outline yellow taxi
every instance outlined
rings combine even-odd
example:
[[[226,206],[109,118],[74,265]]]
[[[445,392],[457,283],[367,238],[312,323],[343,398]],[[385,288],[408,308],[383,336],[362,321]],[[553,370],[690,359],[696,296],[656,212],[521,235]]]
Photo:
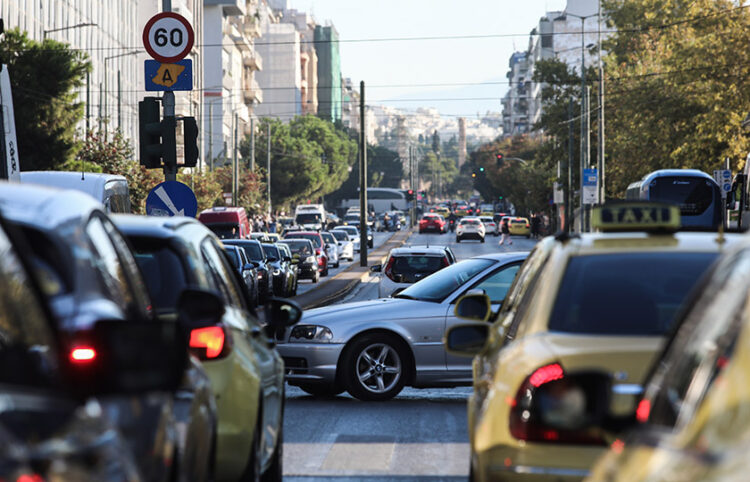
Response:
[[[460,217],[472,215],[473,211],[468,205],[458,205],[455,209],[455,214]]]
[[[448,351],[455,355],[476,355],[473,362],[474,390],[467,405],[471,454],[471,480],[579,480],[586,476],[595,460],[606,450],[607,440],[597,431],[565,420],[579,407],[600,406],[596,400],[587,400],[577,392],[560,400],[556,394],[580,372],[598,371],[611,378],[615,394],[610,408],[613,416],[632,414],[645,377],[680,307],[695,283],[736,236],[718,237],[716,233],[678,233],[680,212],[676,206],[640,202],[599,207],[592,212],[592,226],[600,232],[577,235],[563,234],[540,241],[520,270],[494,322],[457,325],[447,331],[444,339]],[[456,305],[456,316],[477,321],[491,319],[486,295],[474,294],[466,296]]]
[[[750,384],[746,383],[750,375],[750,242],[745,240],[725,254],[715,266],[711,274],[695,292],[700,293],[678,321],[678,327],[649,378],[643,398],[638,403],[633,429],[625,436],[612,442],[610,450],[594,465],[589,481],[691,480],[747,480],[750,467],[747,456],[750,445]],[[606,418],[599,425],[611,431]],[[597,389],[593,385],[582,393]]]
[[[448,207],[444,206],[435,206],[434,208],[434,212],[443,216],[444,217],[448,217],[451,213],[450,209]]]
[[[529,238],[531,233],[529,220],[524,217],[508,217],[508,223],[509,231],[511,235],[520,236],[524,236]]]

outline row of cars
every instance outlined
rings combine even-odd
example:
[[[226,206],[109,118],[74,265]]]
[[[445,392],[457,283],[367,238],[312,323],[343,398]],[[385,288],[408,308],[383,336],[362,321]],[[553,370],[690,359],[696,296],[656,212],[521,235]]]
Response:
[[[746,454],[749,424],[746,416],[748,399],[747,328],[750,322],[747,288],[750,258],[747,238],[713,233],[679,232],[680,212],[676,206],[637,202],[600,206],[592,211],[592,224],[598,233],[549,237],[540,241],[520,268],[499,309],[493,309],[490,293],[468,292],[454,306],[456,316],[473,322],[448,326],[443,340],[449,357],[473,356],[473,392],[468,401],[468,426],[471,451],[470,480],[602,480],[613,481],[662,480],[745,480],[747,469]]]
[[[217,236],[195,219],[107,215],[102,205],[83,193],[8,183],[0,185],[0,391],[3,402],[0,406],[0,479],[13,480],[137,481],[282,480],[284,366],[273,341],[273,334],[297,323],[302,312],[294,303],[274,298],[267,304],[264,323],[258,320],[242,280]]]

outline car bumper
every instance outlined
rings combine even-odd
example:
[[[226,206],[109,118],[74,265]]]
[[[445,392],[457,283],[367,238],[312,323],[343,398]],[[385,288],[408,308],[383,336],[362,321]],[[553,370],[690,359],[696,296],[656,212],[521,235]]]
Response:
[[[457,236],[462,238],[469,239],[473,238],[474,239],[482,239],[485,237],[484,233],[474,232],[463,232],[461,233],[457,233]]]
[[[430,225],[428,226],[420,226],[420,231],[424,232],[429,231],[442,232],[445,228],[441,226]]]
[[[526,236],[530,235],[530,228],[523,228],[521,229],[509,229],[511,235],[522,236]]]
[[[505,481],[519,481],[530,482],[543,481],[568,482],[579,481],[589,475],[589,470],[596,460],[604,451],[604,447],[578,446],[566,446],[551,444],[527,444],[522,447],[495,446],[485,451],[472,454],[472,463],[476,482]]]
[[[336,379],[336,370],[339,357],[345,344],[305,343],[285,343],[277,345],[277,350],[284,360],[286,381],[293,385],[302,383],[311,384],[333,384]]]
[[[298,276],[301,278],[314,278],[315,274],[318,269],[317,264],[314,265],[310,263],[304,264],[298,264]]]

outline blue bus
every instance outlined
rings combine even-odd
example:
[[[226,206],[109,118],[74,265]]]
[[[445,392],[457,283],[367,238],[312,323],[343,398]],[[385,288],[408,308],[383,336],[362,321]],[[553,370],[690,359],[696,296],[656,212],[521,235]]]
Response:
[[[699,170],[689,169],[666,169],[652,172],[644,176],[640,181],[630,184],[627,189],[626,198],[630,200],[643,200],[663,202],[680,206],[682,230],[701,230],[716,231],[723,222],[723,206],[720,187],[710,175]]]

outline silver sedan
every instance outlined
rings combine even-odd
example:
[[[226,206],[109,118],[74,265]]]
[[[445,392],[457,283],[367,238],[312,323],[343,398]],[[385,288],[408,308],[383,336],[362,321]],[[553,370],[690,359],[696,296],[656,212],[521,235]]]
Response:
[[[490,296],[495,310],[499,307],[527,253],[503,253],[475,257],[447,267],[414,284],[394,297],[332,306],[306,311],[298,325],[286,331],[279,340],[278,349],[285,361],[287,381],[313,395],[330,396],[346,391],[360,400],[387,400],[397,395],[404,386],[425,387],[449,387],[472,384],[471,359],[450,355],[444,349],[442,338],[448,327],[461,322],[454,314],[455,301],[468,292],[483,292]]]

